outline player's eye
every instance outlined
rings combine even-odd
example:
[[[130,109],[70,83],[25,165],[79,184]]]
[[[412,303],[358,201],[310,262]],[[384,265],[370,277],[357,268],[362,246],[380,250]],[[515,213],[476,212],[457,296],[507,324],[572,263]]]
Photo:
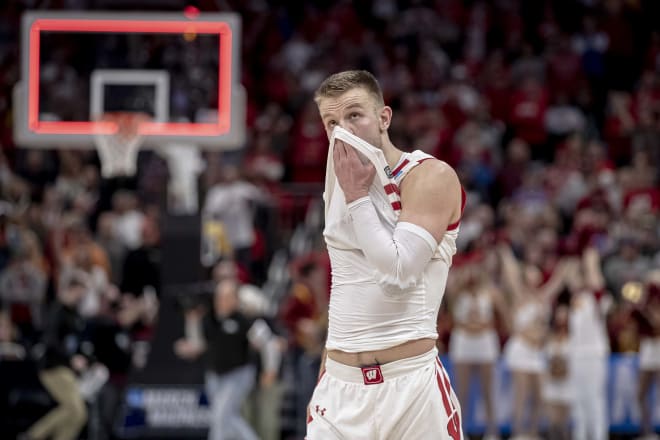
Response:
[[[356,112],[354,112],[349,115],[350,120],[351,119],[355,119],[360,116],[360,114]]]
[[[327,126],[328,128],[332,128],[337,124],[335,120],[331,120],[327,122]]]

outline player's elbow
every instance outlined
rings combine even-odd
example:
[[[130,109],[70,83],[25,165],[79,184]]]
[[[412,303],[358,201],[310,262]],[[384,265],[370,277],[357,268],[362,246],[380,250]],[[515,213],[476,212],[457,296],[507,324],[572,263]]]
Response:
[[[402,291],[413,287],[419,283],[422,277],[424,265],[418,263],[407,261],[403,261],[398,258],[390,264],[386,270],[377,270],[377,278],[379,283],[402,290]]]

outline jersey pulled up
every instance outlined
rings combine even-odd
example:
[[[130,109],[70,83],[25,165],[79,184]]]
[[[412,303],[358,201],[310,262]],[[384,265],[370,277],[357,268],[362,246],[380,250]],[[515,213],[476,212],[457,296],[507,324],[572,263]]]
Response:
[[[329,308],[329,325],[326,346],[327,350],[341,350],[347,352],[360,352],[387,349],[409,341],[425,338],[437,338],[436,319],[445,290],[449,268],[456,250],[455,244],[458,234],[458,222],[449,226],[430,261],[419,278],[412,286],[402,289],[397,286],[383,282],[358,246],[348,209],[333,210],[327,217],[324,234],[331,262],[332,280]],[[418,164],[434,157],[418,150],[411,153],[404,153],[391,174],[393,182],[385,186],[376,178],[369,192],[370,198],[375,207],[382,225],[388,232],[393,233],[401,206],[391,201],[391,191],[396,191],[403,178]],[[391,216],[392,210],[396,212],[396,216]]]

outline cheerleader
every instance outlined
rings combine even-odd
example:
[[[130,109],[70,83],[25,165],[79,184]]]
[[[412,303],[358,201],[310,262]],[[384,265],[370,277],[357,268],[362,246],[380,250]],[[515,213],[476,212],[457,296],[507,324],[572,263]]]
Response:
[[[485,440],[495,440],[499,438],[492,397],[492,388],[494,380],[494,367],[499,355],[499,338],[495,328],[496,312],[504,318],[506,310],[500,291],[489,279],[487,272],[472,263],[461,272],[460,281],[452,289],[448,290],[454,324],[449,343],[449,356],[455,371],[458,396],[465,414],[469,413],[469,392],[471,379],[476,376],[479,380],[480,390],[483,396],[487,422]]]

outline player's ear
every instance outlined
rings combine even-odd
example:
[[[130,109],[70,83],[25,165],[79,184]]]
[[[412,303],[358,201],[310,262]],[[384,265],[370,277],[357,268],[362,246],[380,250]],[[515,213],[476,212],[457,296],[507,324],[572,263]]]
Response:
[[[380,127],[381,131],[387,131],[389,128],[391,122],[392,116],[392,111],[391,107],[387,106],[383,106],[381,110],[379,115],[380,121]]]

